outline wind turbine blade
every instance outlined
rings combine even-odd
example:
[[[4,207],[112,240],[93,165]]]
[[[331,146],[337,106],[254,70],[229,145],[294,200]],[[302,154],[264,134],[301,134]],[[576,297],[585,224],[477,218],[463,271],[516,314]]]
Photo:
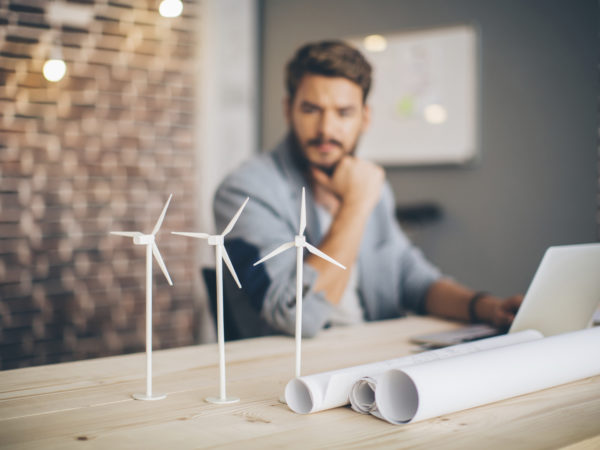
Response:
[[[241,285],[239,280],[237,276],[231,261],[225,248],[225,246],[222,246],[222,257],[224,261],[232,275],[236,283],[241,290]]]
[[[247,203],[249,201],[249,197],[248,196],[235,215],[231,220],[225,229],[222,234],[224,236],[228,234],[233,228],[238,219]]]
[[[305,247],[309,250],[308,251],[330,262],[345,270],[347,268],[341,264],[321,251],[319,249],[308,243],[305,243]]]
[[[196,238],[201,239],[207,239],[209,236],[209,234],[205,233],[182,232],[181,232],[171,232],[172,234]]]
[[[303,235],[306,227],[306,216],[305,195],[305,189],[303,186],[302,191],[301,212],[300,218],[300,222],[299,235]]]
[[[151,234],[156,235],[160,228],[164,219],[166,212],[167,209],[172,198],[173,194],[171,194],[165,205],[159,218]]]
[[[135,237],[142,234],[141,232],[117,231],[111,231],[110,234],[113,235],[129,237]]]
[[[157,261],[159,265],[169,284],[172,286],[173,284],[164,262],[161,255],[155,242],[153,242],[152,245],[152,250],[153,254]]]
[[[273,251],[271,252],[261,259],[252,265],[256,266],[276,255],[283,252],[288,249],[294,247],[295,243],[296,242],[289,242],[282,245]]]

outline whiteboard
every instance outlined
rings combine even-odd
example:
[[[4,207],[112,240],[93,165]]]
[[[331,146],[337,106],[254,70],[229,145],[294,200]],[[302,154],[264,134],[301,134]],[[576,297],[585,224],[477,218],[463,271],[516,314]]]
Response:
[[[474,27],[466,25],[381,35],[374,40],[380,44],[378,51],[368,50],[364,37],[346,40],[362,51],[373,67],[373,78],[370,96],[367,102],[371,107],[372,123],[361,139],[359,150],[361,156],[384,165],[397,165],[464,164],[475,158],[478,152],[477,137],[477,34]]]

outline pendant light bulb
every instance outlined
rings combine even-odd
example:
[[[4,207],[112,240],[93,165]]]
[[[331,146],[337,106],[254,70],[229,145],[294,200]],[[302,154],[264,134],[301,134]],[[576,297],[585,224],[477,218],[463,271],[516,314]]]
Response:
[[[49,59],[44,63],[43,70],[43,74],[45,78],[49,81],[54,82],[58,82],[63,78],[66,73],[66,66],[65,62],[61,59]]]
[[[183,8],[183,3],[179,0],[163,0],[160,4],[159,8],[159,12],[161,16],[168,18],[172,18],[177,17],[181,15]]]

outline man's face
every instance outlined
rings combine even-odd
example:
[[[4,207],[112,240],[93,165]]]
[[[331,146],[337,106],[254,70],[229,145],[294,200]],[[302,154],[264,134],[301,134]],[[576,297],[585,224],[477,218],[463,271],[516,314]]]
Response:
[[[339,77],[328,77],[320,75],[307,74],[301,80],[293,100],[288,100],[286,104],[286,113],[288,121],[299,145],[303,155],[311,165],[326,169],[332,169],[345,155],[353,154],[359,137],[369,124],[369,109],[362,103],[363,92],[359,85],[345,78]]]

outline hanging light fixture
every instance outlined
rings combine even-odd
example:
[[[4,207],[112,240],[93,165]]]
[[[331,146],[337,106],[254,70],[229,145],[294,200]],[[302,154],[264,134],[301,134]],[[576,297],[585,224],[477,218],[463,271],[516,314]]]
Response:
[[[45,78],[49,81],[53,82],[57,82],[61,80],[65,75],[67,70],[66,64],[63,59],[60,44],[54,44],[51,50],[50,54],[50,58],[44,63],[43,68],[43,74]]]
[[[387,47],[387,41],[385,37],[381,35],[376,34],[370,35],[365,37],[363,42],[365,47],[367,51],[372,52],[383,52]]]
[[[56,40],[53,39],[49,59],[45,61],[42,71],[43,75],[48,81],[57,82],[61,80],[65,75],[67,71],[67,66],[63,58],[62,51],[62,46],[59,37],[61,27],[67,25],[82,28],[87,28],[92,21],[94,16],[94,11],[93,6],[76,4],[65,1],[57,0],[49,2],[45,11],[45,18],[52,28],[53,36],[56,36]]]
[[[182,12],[183,8],[183,3],[179,0],[163,0],[159,6],[159,12],[161,16],[168,18],[172,18],[180,16]]]

